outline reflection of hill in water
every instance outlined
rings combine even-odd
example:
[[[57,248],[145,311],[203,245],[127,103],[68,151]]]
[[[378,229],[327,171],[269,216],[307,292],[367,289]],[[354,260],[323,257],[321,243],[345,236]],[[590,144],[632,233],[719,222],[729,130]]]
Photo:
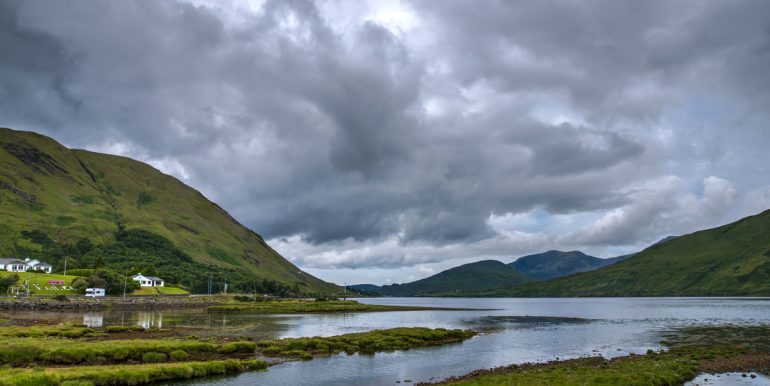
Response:
[[[465,321],[465,323],[471,326],[475,329],[485,331],[505,329],[520,327],[525,328],[541,327],[553,325],[568,324],[579,324],[592,322],[594,319],[566,317],[538,316],[532,316],[526,315],[524,316],[486,316]]]

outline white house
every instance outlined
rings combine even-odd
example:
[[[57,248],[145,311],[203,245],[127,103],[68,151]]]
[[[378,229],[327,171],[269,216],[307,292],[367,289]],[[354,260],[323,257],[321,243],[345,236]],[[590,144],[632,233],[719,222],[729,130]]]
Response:
[[[0,258],[0,270],[5,270],[11,272],[26,272],[29,267],[24,261],[18,259],[8,258]]]
[[[139,282],[141,287],[163,287],[164,283],[163,279],[153,276],[145,276],[140,273],[133,276],[132,280]]]
[[[27,258],[25,261],[26,265],[28,266],[30,270],[35,271],[49,273],[53,272],[52,271],[52,267],[51,265],[41,261],[34,259],[31,260]]]

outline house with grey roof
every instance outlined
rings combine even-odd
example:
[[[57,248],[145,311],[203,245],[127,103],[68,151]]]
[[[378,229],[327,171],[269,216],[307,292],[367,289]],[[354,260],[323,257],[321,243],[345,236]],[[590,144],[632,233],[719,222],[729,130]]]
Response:
[[[23,261],[19,259],[11,258],[0,258],[0,270],[3,270],[11,272],[26,272],[30,267]]]
[[[52,267],[50,264],[40,261],[36,259],[31,259],[27,258],[24,262],[26,263],[29,268],[27,269],[38,272],[51,273],[52,271]]]

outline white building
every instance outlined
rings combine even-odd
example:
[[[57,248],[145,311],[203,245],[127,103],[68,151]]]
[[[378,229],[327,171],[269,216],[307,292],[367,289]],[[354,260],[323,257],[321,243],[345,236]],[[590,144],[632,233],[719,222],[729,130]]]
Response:
[[[145,276],[140,273],[133,276],[132,280],[139,282],[141,287],[163,287],[164,283],[163,279],[153,276]]]
[[[26,272],[30,267],[23,261],[18,259],[8,258],[0,258],[0,270],[5,270],[11,272]]]
[[[51,273],[52,271],[52,267],[51,265],[36,259],[25,259],[25,262],[28,267],[29,270],[47,273]]]

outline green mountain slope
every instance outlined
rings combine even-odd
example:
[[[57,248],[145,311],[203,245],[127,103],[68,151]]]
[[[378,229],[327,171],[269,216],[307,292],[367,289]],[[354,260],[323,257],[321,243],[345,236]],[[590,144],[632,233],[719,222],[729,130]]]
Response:
[[[397,284],[380,287],[377,292],[383,295],[394,296],[410,296],[480,290],[496,288],[503,286],[523,283],[533,280],[505,264],[494,260],[485,260],[455,267],[424,279],[404,284]]]
[[[654,245],[625,260],[598,270],[569,276],[545,282],[540,282],[489,291],[477,292],[476,295],[496,296],[649,296],[770,295],[770,210],[744,219],[731,224],[678,237]]]
[[[547,280],[582,272],[592,271],[617,262],[622,260],[628,256],[621,256],[609,259],[603,259],[587,255],[579,251],[571,251],[567,252],[551,250],[543,253],[530,255],[521,257],[508,265],[513,267],[520,272],[530,277],[541,280]]]
[[[190,187],[148,165],[128,158],[66,148],[50,138],[33,133],[0,128],[0,255],[22,257],[29,255],[47,258],[55,267],[66,256],[70,256],[70,267],[90,268],[91,264],[106,263],[110,268],[125,269],[154,266],[159,273],[187,287],[207,288],[208,274],[217,282],[226,280],[238,290],[249,290],[266,279],[303,292],[333,292],[339,288],[301,271],[268,246],[260,236],[240,224],[221,208]]]

